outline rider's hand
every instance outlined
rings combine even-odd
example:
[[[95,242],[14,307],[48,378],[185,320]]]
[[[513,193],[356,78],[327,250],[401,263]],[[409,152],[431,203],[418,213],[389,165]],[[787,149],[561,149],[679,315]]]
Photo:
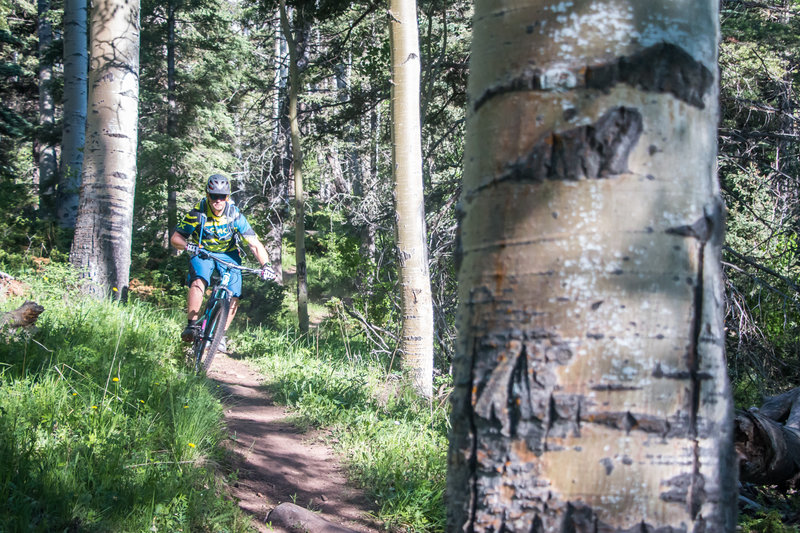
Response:
[[[262,267],[260,274],[260,278],[263,280],[274,280],[276,276],[275,272],[270,265],[265,264]]]
[[[186,248],[185,247],[186,252],[193,255],[199,253],[200,249],[199,245],[192,243],[187,243]]]

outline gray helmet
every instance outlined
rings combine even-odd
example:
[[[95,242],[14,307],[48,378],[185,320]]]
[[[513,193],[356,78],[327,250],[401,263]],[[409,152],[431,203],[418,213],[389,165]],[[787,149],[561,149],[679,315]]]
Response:
[[[214,174],[209,177],[207,184],[206,191],[210,194],[221,194],[230,195],[231,191],[230,182],[226,176],[219,174]]]

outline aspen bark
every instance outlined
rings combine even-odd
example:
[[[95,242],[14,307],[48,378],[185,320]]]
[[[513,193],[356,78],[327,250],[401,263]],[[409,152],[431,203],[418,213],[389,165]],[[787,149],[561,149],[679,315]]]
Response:
[[[432,394],[433,353],[433,316],[426,234],[422,173],[421,129],[420,120],[420,59],[416,1],[412,0],[390,0],[390,35],[392,58],[392,158],[395,187],[396,233],[402,312],[401,352],[405,369],[410,373],[415,387],[421,395],[429,398]]]
[[[66,228],[74,228],[78,209],[87,113],[87,87],[88,65],[87,36],[87,0],[64,0],[64,88],[62,146],[57,197],[57,213],[59,224]]]
[[[711,0],[482,1],[476,2],[470,78],[464,180],[461,210],[458,329],[448,482],[448,529],[469,531],[606,532],[638,531],[727,532],[735,530],[736,468],[732,445],[732,405],[724,360],[723,307],[720,258],[724,222],[716,171],[718,5]]]
[[[93,5],[91,16],[89,92],[89,110],[79,207],[70,261],[88,277],[87,291],[97,296],[109,295],[123,300],[126,296],[130,270],[133,205],[137,167],[136,156],[138,123],[139,29],[139,2],[135,0],[98,0]]]
[[[37,24],[39,64],[38,68],[39,124],[44,128],[52,128],[55,123],[55,107],[53,95],[53,68],[50,61],[46,56],[49,51],[53,38],[52,25],[50,21],[51,11],[49,0],[38,0],[38,19]],[[38,163],[39,213],[40,218],[51,219],[56,216],[56,188],[58,181],[58,171],[56,147],[48,142],[36,141],[36,147]]]

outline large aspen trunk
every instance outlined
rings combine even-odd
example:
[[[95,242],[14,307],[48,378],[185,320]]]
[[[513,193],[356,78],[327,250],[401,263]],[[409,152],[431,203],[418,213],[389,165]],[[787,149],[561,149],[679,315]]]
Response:
[[[725,367],[720,256],[724,221],[716,173],[718,4],[711,0],[482,1],[476,2],[471,63],[460,242],[458,335],[448,482],[448,530],[455,531],[615,532],[619,531],[730,532],[735,530],[736,467],[732,445],[732,405]]]
[[[392,161],[395,187],[396,233],[402,313],[402,327],[400,349],[406,371],[410,374],[417,392],[426,397],[432,396],[433,350],[433,313],[427,247],[423,189],[420,111],[420,58],[416,0],[390,0],[390,36],[392,60]]]
[[[86,289],[97,296],[111,295],[117,298],[125,299],[129,279],[134,191],[135,187],[138,108],[139,38],[139,2],[135,0],[98,0],[93,5],[91,19],[89,93],[90,112],[87,122],[86,145],[78,214],[70,260],[90,281]]]
[[[57,215],[60,226],[66,228],[74,228],[78,209],[86,125],[88,60],[87,43],[87,0],[64,0],[64,48],[63,52],[64,66],[64,84],[62,144],[57,201]]]
[[[303,156],[300,141],[300,131],[297,117],[299,82],[299,73],[297,47],[296,41],[292,36],[286,11],[285,1],[281,0],[280,11],[283,32],[289,48],[289,114],[293,165],[292,163],[295,193],[295,217],[296,272],[299,328],[301,333],[307,333],[309,326],[307,275],[305,247],[305,196],[302,171]]]

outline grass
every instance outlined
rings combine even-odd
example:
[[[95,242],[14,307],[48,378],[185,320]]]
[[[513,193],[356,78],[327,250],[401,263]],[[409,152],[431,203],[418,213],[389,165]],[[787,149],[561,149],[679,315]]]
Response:
[[[236,339],[238,352],[250,357],[270,379],[269,386],[276,400],[295,408],[297,423],[329,429],[331,443],[345,459],[351,479],[365,489],[378,506],[377,515],[387,526],[412,531],[445,531],[444,493],[446,469],[447,433],[447,413],[442,402],[430,403],[419,399],[396,373],[387,372],[388,361],[368,356],[367,346],[353,338],[345,345],[338,327],[325,328],[327,322],[314,335],[298,340],[291,329],[279,334],[256,328],[246,331]]]
[[[206,381],[184,370],[183,355],[174,333],[180,329],[179,317],[167,318],[163,312],[141,303],[125,305],[84,299],[74,292],[63,293],[64,287],[75,286],[66,269],[55,269],[23,280],[34,286],[30,296],[47,309],[39,319],[39,331],[34,334],[4,334],[0,347],[0,497],[0,531],[231,531],[247,531],[249,521],[224,494],[224,487],[218,478],[219,466],[227,459],[219,444],[224,437],[220,402],[211,393]],[[21,302],[4,302],[3,309],[11,309]]]

